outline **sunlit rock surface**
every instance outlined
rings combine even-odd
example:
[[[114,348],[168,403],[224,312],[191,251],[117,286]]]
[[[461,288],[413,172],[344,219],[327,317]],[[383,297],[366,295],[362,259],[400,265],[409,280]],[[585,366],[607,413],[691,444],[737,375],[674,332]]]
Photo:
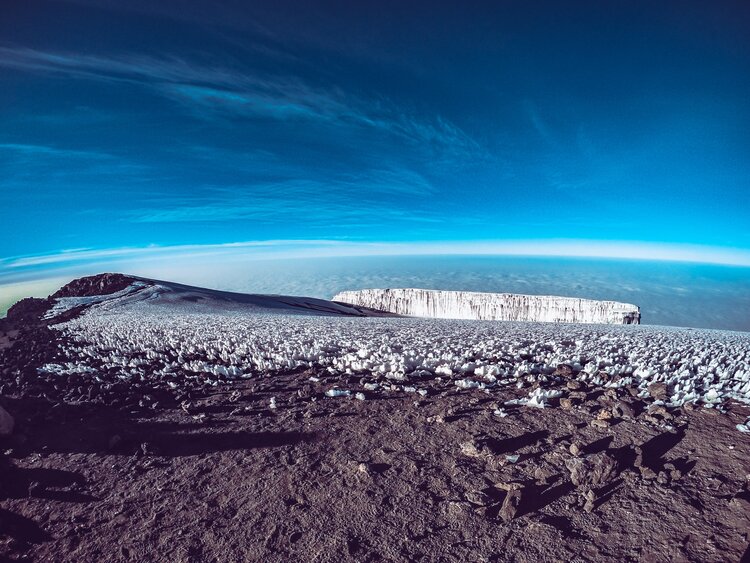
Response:
[[[346,291],[335,295],[333,301],[409,316],[437,318],[518,321],[618,324],[640,324],[640,309],[635,305],[610,301],[602,301],[565,297],[525,295],[502,293],[491,293],[413,289],[367,289],[356,291]]]

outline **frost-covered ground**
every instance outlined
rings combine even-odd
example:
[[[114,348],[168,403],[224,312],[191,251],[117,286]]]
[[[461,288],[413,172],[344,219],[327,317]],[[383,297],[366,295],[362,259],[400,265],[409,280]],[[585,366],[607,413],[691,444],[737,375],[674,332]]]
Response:
[[[202,378],[210,382],[313,367],[344,393],[333,393],[367,398],[370,394],[403,391],[425,394],[440,386],[483,389],[490,394],[498,387],[554,379],[557,366],[569,364],[576,378],[594,386],[608,387],[637,386],[644,397],[649,383],[662,382],[668,386],[667,407],[695,401],[711,409],[730,398],[750,403],[750,333],[640,326],[574,325],[405,318],[363,318],[295,315],[233,310],[226,312],[183,312],[181,307],[162,307],[145,301],[126,306],[94,307],[78,318],[55,326],[75,342],[64,351],[69,361],[44,366],[45,372],[83,372],[96,379],[100,372],[126,380],[133,378]],[[553,392],[536,388],[522,403],[542,408]]]

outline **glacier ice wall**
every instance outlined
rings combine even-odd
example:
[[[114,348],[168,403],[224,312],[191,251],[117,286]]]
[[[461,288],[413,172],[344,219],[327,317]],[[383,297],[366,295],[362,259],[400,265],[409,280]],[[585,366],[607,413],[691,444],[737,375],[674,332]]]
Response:
[[[640,324],[640,309],[635,305],[611,301],[601,301],[568,297],[524,295],[517,294],[410,289],[370,289],[342,292],[333,297],[333,301],[409,316],[437,318],[489,320],[614,324]]]

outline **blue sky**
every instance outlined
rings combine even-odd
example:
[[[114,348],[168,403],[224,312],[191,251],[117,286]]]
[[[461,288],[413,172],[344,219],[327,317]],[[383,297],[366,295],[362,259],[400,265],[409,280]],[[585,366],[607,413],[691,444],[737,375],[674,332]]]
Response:
[[[0,6],[0,201],[5,235],[0,243],[0,283],[49,276],[73,264],[97,265],[110,258],[162,259],[173,254],[313,255],[388,253],[484,252],[667,258],[750,264],[750,10],[746,2],[325,2],[67,1],[9,0]]]

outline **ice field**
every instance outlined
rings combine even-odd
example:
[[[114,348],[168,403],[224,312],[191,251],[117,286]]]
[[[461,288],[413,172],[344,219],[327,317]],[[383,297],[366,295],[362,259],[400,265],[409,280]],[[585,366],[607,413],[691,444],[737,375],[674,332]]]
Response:
[[[211,299],[182,299],[174,288],[147,285],[86,302],[91,306],[79,318],[53,326],[69,338],[63,350],[67,360],[41,368],[47,372],[84,373],[94,379],[105,373],[123,380],[157,378],[200,378],[217,385],[226,380],[310,368],[339,395],[363,398],[379,393],[402,391],[426,394],[441,388],[479,388],[489,393],[501,386],[550,381],[560,363],[569,365],[575,378],[594,386],[608,387],[637,386],[644,397],[649,383],[664,382],[668,390],[667,407],[695,401],[708,408],[718,408],[726,398],[750,403],[750,333],[644,326],[478,321],[414,318],[352,317],[349,311],[314,311],[283,308],[254,305],[249,308]],[[542,408],[551,396],[536,388],[522,403]],[[266,295],[266,300],[284,299]]]

